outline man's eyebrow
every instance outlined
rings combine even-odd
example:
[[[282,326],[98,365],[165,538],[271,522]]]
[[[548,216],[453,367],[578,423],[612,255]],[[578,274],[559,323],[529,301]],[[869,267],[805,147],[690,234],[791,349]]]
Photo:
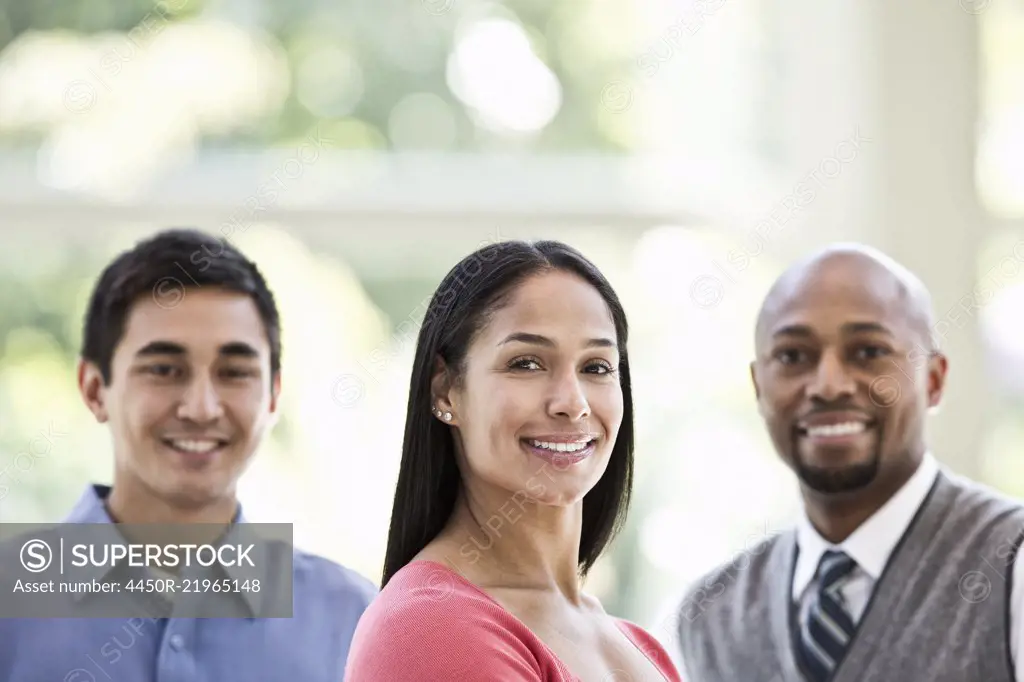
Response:
[[[892,336],[893,332],[883,324],[874,322],[852,322],[843,325],[843,331],[849,333],[862,333],[866,332],[883,333]]]
[[[149,343],[136,352],[136,357],[144,357],[158,355],[173,355],[178,356],[187,355],[187,349],[179,343],[161,340],[157,340]],[[224,344],[218,350],[219,354],[223,356],[258,358],[260,353],[251,345],[245,342],[237,341]]]
[[[219,350],[219,355],[253,358],[259,358],[259,353],[254,347],[247,343],[243,342],[231,342],[221,346]]]
[[[843,325],[841,330],[845,333],[883,333],[892,336],[893,332],[883,324],[875,322],[851,322]],[[801,324],[794,324],[784,326],[773,332],[772,337],[787,336],[795,336],[807,338],[815,336],[815,334],[811,327]]]
[[[187,354],[185,347],[177,343],[168,341],[157,340],[149,343],[136,352],[136,357],[143,357],[157,355],[183,355]]]
[[[814,337],[814,332],[808,325],[794,324],[781,327],[772,333],[772,338],[784,336]]]

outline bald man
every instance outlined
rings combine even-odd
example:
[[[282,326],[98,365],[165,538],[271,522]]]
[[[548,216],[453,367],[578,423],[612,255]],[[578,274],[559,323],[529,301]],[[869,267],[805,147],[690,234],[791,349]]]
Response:
[[[969,682],[1010,682],[1023,679],[1024,561],[1014,561],[1024,528],[1024,507],[945,469],[932,457],[925,440],[926,413],[941,402],[948,361],[933,342],[930,294],[916,277],[881,253],[855,245],[837,245],[817,253],[788,269],[769,291],[758,318],[751,374],[759,408],[777,453],[798,478],[803,512],[796,526],[778,534],[714,570],[690,589],[679,610],[677,652],[691,682]]]

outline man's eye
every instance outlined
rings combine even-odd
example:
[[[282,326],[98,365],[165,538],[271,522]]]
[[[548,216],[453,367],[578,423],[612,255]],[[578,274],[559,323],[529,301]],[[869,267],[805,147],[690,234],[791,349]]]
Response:
[[[159,377],[170,377],[175,375],[178,369],[172,365],[164,364],[147,365],[144,369],[146,372]]]
[[[227,368],[223,373],[229,378],[244,378],[256,376],[256,372],[254,370],[237,368]]]
[[[887,356],[890,354],[888,349],[878,346],[868,345],[857,349],[856,354],[858,358],[869,361],[879,359]]]
[[[783,364],[788,365],[797,363],[805,358],[805,354],[800,349],[781,349],[775,353],[776,359]]]

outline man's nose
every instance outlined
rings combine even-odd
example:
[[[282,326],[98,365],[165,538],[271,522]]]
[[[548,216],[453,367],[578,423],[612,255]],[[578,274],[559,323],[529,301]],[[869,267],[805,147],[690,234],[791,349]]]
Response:
[[[219,394],[212,381],[206,378],[196,378],[188,387],[178,408],[178,415],[181,419],[199,423],[205,423],[213,421],[223,416],[223,405]]]
[[[810,398],[826,402],[833,402],[839,399],[852,397],[856,391],[855,382],[842,359],[834,353],[823,353],[807,389]]]

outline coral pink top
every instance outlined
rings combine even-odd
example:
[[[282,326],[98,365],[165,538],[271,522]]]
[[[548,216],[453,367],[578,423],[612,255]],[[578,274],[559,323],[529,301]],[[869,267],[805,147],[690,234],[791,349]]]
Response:
[[[446,681],[471,682],[580,682],[555,654],[518,619],[491,597],[448,567],[431,561],[414,561],[397,572],[364,613],[353,636],[345,674],[346,682]],[[682,682],[664,649],[651,635],[628,621],[618,620],[622,633],[654,664],[668,682]]]

